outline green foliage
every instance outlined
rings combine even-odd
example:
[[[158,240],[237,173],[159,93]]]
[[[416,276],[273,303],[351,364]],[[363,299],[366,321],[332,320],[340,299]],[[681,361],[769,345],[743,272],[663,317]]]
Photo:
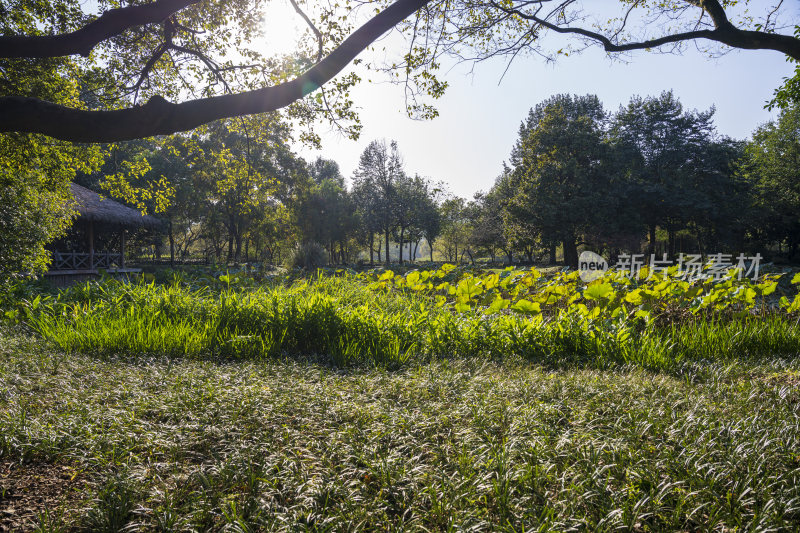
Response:
[[[16,176],[14,180],[3,180],[0,190],[0,276],[23,276],[40,273],[46,270],[51,260],[49,251],[45,249],[45,244],[62,234],[70,224],[72,212],[70,204],[71,197],[69,188],[62,184],[55,190],[50,190],[50,185],[30,174],[20,176]]]
[[[462,257],[468,250],[469,239],[472,230],[470,216],[466,201],[461,198],[456,197],[446,199],[440,207],[441,230],[436,244],[445,260],[452,262],[460,262]]]
[[[116,533],[125,529],[134,518],[133,513],[135,506],[136,496],[131,486],[131,481],[118,477],[112,477],[100,488],[94,505],[87,513],[86,526],[89,530],[101,533]]]
[[[784,78],[783,83],[774,93],[773,98],[766,106],[770,111],[776,107],[786,110],[800,106],[800,62],[787,57],[787,62],[795,65],[794,76]],[[800,25],[795,25],[794,30],[794,37],[800,39]]]
[[[563,242],[565,261],[573,268],[577,267],[576,241],[578,236],[604,223],[617,212],[614,193],[610,189],[610,172],[607,154],[608,150],[603,141],[606,114],[597,96],[574,97],[567,95],[557,95],[543,102],[530,111],[527,121],[520,129],[520,137],[512,154],[513,169],[510,179],[514,194],[506,206],[507,216],[512,222],[510,227],[533,229],[539,242],[548,246]],[[532,237],[516,235],[517,241]]]
[[[503,358],[516,355],[553,367],[577,365],[604,368],[630,363],[661,371],[672,371],[685,362],[713,356],[717,359],[799,353],[800,335],[792,316],[800,306],[800,296],[780,298],[774,277],[755,282],[730,276],[718,282],[690,283],[674,277],[657,275],[631,280],[614,273],[586,285],[572,272],[547,277],[536,271],[479,272],[447,265],[438,270],[410,271],[401,276],[387,270],[355,275],[344,272],[284,285],[262,286],[243,275],[223,275],[211,285],[187,285],[179,279],[167,286],[110,282],[81,285],[53,297],[42,295],[19,303],[13,320],[22,320],[64,350],[113,355],[143,353],[193,357],[256,358],[316,354],[338,365],[364,364],[397,365],[418,358],[461,356]]]
[[[53,140],[40,135],[11,133],[0,133],[0,276],[37,274],[47,269],[50,259],[44,246],[62,234],[69,224],[73,211],[69,203],[70,196],[69,185],[78,171],[87,172],[96,169],[102,160],[100,147],[77,145]],[[0,59],[0,96],[22,95],[45,99],[66,106],[84,107],[77,74],[83,63],[81,59],[67,58],[33,60],[25,59]],[[0,16],[0,34],[44,34],[50,31],[67,31],[75,28],[82,18],[79,3],[70,0],[51,2],[21,2],[16,0],[2,5],[3,12],[14,14]]]
[[[792,529],[800,498],[795,478],[800,430],[797,415],[800,339],[797,317],[776,309],[776,298],[796,292],[800,274],[786,280],[769,277],[753,282],[731,275],[719,281],[684,282],[670,272],[628,280],[615,272],[586,285],[574,274],[444,267],[438,269],[317,275],[290,283],[280,277],[259,281],[240,272],[217,277],[183,275],[164,285],[110,281],[85,283],[51,295],[24,283],[3,305],[48,341],[26,339],[0,323],[0,455],[12,463],[54,465],[87,477],[85,502],[54,527],[109,531],[135,527],[157,530],[269,530],[323,523],[332,530],[404,530],[412,523],[429,529],[570,530],[616,531],[621,529],[686,530],[712,528]],[[39,530],[54,529],[43,512]]]
[[[288,259],[287,267],[301,269],[308,271],[315,271],[328,263],[328,255],[324,247],[320,244],[314,241],[308,241],[297,245]]]
[[[506,187],[500,182],[506,177],[502,175],[488,193],[476,193],[471,205],[471,232],[469,238],[470,245],[474,246],[477,253],[485,253],[489,255],[493,263],[496,255],[499,251],[510,257],[512,246],[503,219],[503,209],[508,199],[503,194],[510,191],[510,187]]]
[[[353,175],[353,192],[360,210],[365,232],[371,235],[378,234],[379,238],[383,233],[385,258],[388,264],[389,256],[388,250],[390,234],[397,224],[397,215],[396,188],[399,181],[405,178],[402,159],[395,141],[391,141],[387,146],[386,140],[373,140],[364,150],[359,159],[359,165]]]
[[[351,31],[351,25],[338,15],[339,4],[310,12],[320,33],[322,44],[310,32],[300,38],[295,49],[288,55],[272,53],[264,47],[264,20],[275,17],[275,4],[243,0],[211,0],[190,4],[159,23],[136,25],[103,41],[84,57],[73,56],[53,59],[0,59],[0,95],[35,97],[77,108],[112,109],[140,104],[155,96],[174,101],[190,98],[196,99],[272,86],[298,76],[316,62],[320,43],[327,54]],[[127,6],[115,0],[101,0],[88,4],[72,0],[50,0],[33,2],[13,0],[2,5],[0,27],[1,35],[49,35],[76,31],[110,9]],[[360,79],[356,73],[348,73],[328,83],[324,89],[286,106],[283,112],[299,126],[301,140],[312,145],[320,142],[313,128],[320,117],[332,120],[347,136],[356,137],[361,126],[348,93]],[[80,101],[75,93],[69,102],[45,88],[54,83],[80,90]]]
[[[735,172],[743,144],[718,136],[712,122],[714,108],[704,112],[686,111],[670,91],[655,97],[633,97],[627,106],[609,117],[596,96],[556,95],[534,107],[521,127],[509,164],[488,195],[489,205],[499,205],[503,218],[503,239],[510,259],[512,250],[525,253],[531,262],[535,251],[549,250],[551,263],[555,261],[555,247],[560,244],[566,265],[577,268],[577,241],[594,250],[608,250],[613,256],[623,250],[639,254],[645,235],[649,242],[647,254],[656,254],[659,229],[668,236],[662,252],[673,258],[678,255],[678,233],[696,250],[741,250],[745,243],[764,249],[756,235],[763,222],[760,211],[753,208],[752,184]],[[491,213],[482,216],[490,224]],[[747,230],[754,237],[748,243]]]
[[[5,332],[0,338],[0,452],[7,463],[51,467],[77,478],[60,482],[83,499],[52,506],[69,506],[64,531],[125,524],[125,510],[134,509],[127,528],[157,531],[260,531],[325,529],[331,531],[471,530],[516,531],[624,531],[795,530],[800,490],[796,481],[800,427],[797,414],[799,368],[796,357],[751,362],[737,355],[723,362],[715,356],[681,363],[672,375],[626,367],[610,370],[571,368],[559,371],[506,356],[501,364],[482,357],[459,359],[450,357],[395,370],[329,368],[313,359],[224,363],[168,359],[139,354],[106,358],[47,350],[39,342]],[[752,336],[753,330],[729,329],[727,339]],[[14,480],[14,468],[4,471],[4,483]],[[691,342],[692,331],[680,338]]]
[[[759,220],[753,232],[766,242],[787,243],[791,255],[797,254],[800,243],[800,107],[796,106],[782,112],[776,122],[767,123],[756,131],[751,142],[747,144],[740,171],[753,186],[755,199],[755,207]]]
[[[300,202],[311,186],[305,162],[294,154],[289,147],[290,129],[280,114],[272,114],[216,122],[189,135],[176,135],[166,138],[120,143],[109,148],[109,155],[99,173],[87,177],[116,197],[144,211],[154,212],[168,219],[170,244],[176,257],[185,257],[193,246],[203,245],[220,259],[227,246],[227,261],[242,261],[245,249],[252,242],[258,258],[275,262],[278,256],[277,249],[286,245],[294,235],[293,221]]]
[[[45,245],[62,234],[69,225],[74,214],[69,186],[78,169],[93,169],[99,162],[99,150],[91,147],[85,147],[49,141],[37,135],[0,134],[0,277],[38,274],[46,270],[50,260],[49,252],[45,249]]]
[[[776,89],[772,100],[766,105],[767,109],[771,110],[775,108],[786,109],[800,105],[800,65],[795,67],[795,71],[793,76],[784,78],[782,86]],[[796,63],[794,60],[790,62]]]
[[[669,256],[676,256],[676,232],[692,227],[701,247],[740,243],[744,224],[742,213],[749,207],[749,192],[737,179],[732,164],[739,155],[739,146],[731,140],[718,137],[713,122],[714,108],[704,112],[686,111],[670,90],[656,97],[635,97],[614,116],[609,133],[610,141],[614,144],[621,173],[624,177],[618,184],[616,193],[624,197],[623,211],[633,218],[629,222],[634,226],[644,226],[649,230],[650,254],[654,251],[655,227],[668,230]]]
[[[353,199],[347,190],[344,181],[335,162],[319,158],[309,168],[314,181],[313,185],[298,198],[294,206],[295,222],[304,241],[315,241],[323,244],[328,248],[328,257],[334,257],[337,242],[341,251],[356,232],[360,221]],[[345,262],[343,257],[341,262]]]
[[[792,302],[800,302],[800,294],[794,294],[794,300],[789,299],[791,293],[784,288],[782,297],[777,291],[781,276],[765,275],[755,282],[734,269],[717,279],[709,275],[701,279],[688,280],[674,267],[664,272],[651,272],[644,267],[634,279],[622,272],[611,270],[602,277],[588,283],[581,281],[578,272],[562,272],[546,275],[535,268],[528,270],[515,270],[510,267],[498,272],[456,268],[452,265],[445,265],[440,270],[410,271],[402,276],[389,271],[359,274],[373,290],[411,292],[418,296],[425,295],[439,308],[449,308],[458,312],[478,311],[493,314],[505,309],[531,314],[539,313],[559,320],[576,318],[591,327],[615,325],[625,329],[639,321],[649,324],[662,325],[720,318],[751,317],[770,312],[768,306],[779,306],[791,313],[796,311]],[[704,267],[704,273],[714,265],[710,261]],[[800,283],[800,277],[796,276],[790,283]]]

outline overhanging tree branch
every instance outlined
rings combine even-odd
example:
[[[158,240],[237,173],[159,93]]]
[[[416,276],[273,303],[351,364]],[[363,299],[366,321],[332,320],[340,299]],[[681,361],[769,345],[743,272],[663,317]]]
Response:
[[[155,95],[146,105],[106,111],[90,111],[72,108],[34,98],[15,96],[0,97],[0,132],[30,132],[78,142],[110,142],[189,130],[218,119],[272,111],[283,108],[320,88],[334,77],[362,51],[384,33],[433,0],[397,0],[357,30],[328,55],[319,59],[313,67],[292,81],[256,90],[192,100],[176,104]],[[684,0],[686,5],[698,8],[711,22],[708,27],[638,42],[619,42],[619,32],[607,36],[595,31],[569,26],[569,19],[556,19],[573,0],[524,0],[515,7],[489,0],[484,5],[531,23],[528,33],[534,34],[541,28],[564,34],[574,34],[599,43],[609,52],[622,52],[648,48],[697,39],[708,39],[740,49],[772,49],[800,62],[800,38],[770,32],[741,30],[730,23],[720,2],[716,0]],[[0,36],[0,57],[52,57],[80,53],[88,54],[97,43],[135,26],[167,20],[171,14],[201,0],[157,0],[145,5],[111,10],[83,28],[69,34],[50,36]],[[166,48],[198,56],[220,78],[221,69],[204,55],[189,48],[176,48],[167,37]],[[530,43],[519,39],[512,47],[501,51],[514,53]],[[146,64],[137,85],[141,84],[149,69]],[[544,5],[554,8],[539,16]],[[322,49],[319,30],[312,26]],[[437,39],[432,56],[435,60],[439,43]],[[159,47],[154,58],[159,58],[164,49]],[[440,16],[447,19],[447,6]],[[443,36],[446,23],[442,23],[441,31]],[[309,22],[308,16],[297,10]],[[489,24],[484,31],[492,31]]]
[[[105,12],[94,21],[75,31],[58,35],[0,35],[0,57],[28,57],[32,58],[59,57],[74,55],[88,56],[92,49],[100,43],[133,27],[160,22],[176,12],[202,0],[157,0],[151,4],[116,8]]]
[[[73,32],[56,35],[44,35],[0,36],[0,58],[45,58],[75,55],[88,56],[92,49],[101,42],[121,33],[130,28],[151,23],[159,23],[174,13],[202,0],[158,0],[149,4],[119,8],[109,10],[92,22]]]
[[[766,49],[780,52],[800,62],[800,39],[786,35],[756,31],[741,30],[731,24],[720,4],[714,0],[686,0],[687,2],[704,10],[711,18],[715,26],[714,29],[688,31],[643,41],[623,43],[616,43],[606,36],[597,32],[578,27],[560,26],[537,15],[501,5],[492,0],[491,5],[497,9],[535,23],[556,33],[578,35],[599,42],[607,52],[616,53],[660,47],[667,44],[699,39],[709,39],[735,48],[746,49]]]
[[[145,105],[110,111],[91,111],[75,109],[34,98],[12,96],[0,98],[0,132],[20,132],[39,133],[63,140],[79,142],[113,142],[189,130],[218,119],[273,111],[283,108],[319,88],[334,77],[362,51],[387,31],[432,0],[397,0],[358,29],[327,56],[299,77],[291,81],[270,87],[238,93],[193,100],[177,104],[171,103],[159,96],[152,97]]]
[[[684,0],[687,2],[701,9],[708,14],[716,28],[721,29],[731,27],[729,28],[734,28],[721,4],[716,0]]]

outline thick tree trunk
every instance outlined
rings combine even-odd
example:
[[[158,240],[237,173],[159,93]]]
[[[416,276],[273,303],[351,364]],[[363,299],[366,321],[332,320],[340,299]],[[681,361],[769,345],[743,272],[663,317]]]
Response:
[[[430,257],[430,261],[432,262],[434,261],[434,257],[433,253],[434,253],[433,247],[433,243],[432,242],[428,240],[429,249]]]
[[[656,238],[656,225],[652,223],[649,227],[649,234],[647,254],[650,255],[655,254]]]
[[[374,235],[371,231],[369,234],[369,240],[370,260],[370,266],[374,265]]]
[[[403,265],[403,255],[404,233],[404,229],[402,226],[400,229],[400,233],[399,238],[400,236],[399,249],[399,264]]]
[[[556,245],[551,245],[549,248],[549,264],[553,265],[556,264]]]
[[[568,239],[563,240],[564,256],[565,265],[573,269],[578,269],[578,260],[577,247],[574,239]]]
[[[389,232],[388,228],[385,232],[385,250],[386,254],[385,261],[386,265],[389,265],[391,261],[390,258],[390,250],[389,246],[390,246],[389,242],[390,236],[389,237]]]

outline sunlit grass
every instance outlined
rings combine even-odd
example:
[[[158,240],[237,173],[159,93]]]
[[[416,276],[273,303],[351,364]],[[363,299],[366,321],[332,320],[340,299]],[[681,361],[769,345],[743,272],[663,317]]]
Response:
[[[497,360],[515,356],[553,368],[608,368],[633,364],[652,370],[674,371],[687,361],[793,356],[800,354],[800,327],[792,316],[776,312],[734,317],[698,318],[665,324],[631,320],[590,319],[577,315],[527,317],[515,313],[487,315],[479,310],[462,313],[436,306],[430,298],[414,293],[378,293],[350,278],[326,278],[287,286],[210,289],[192,289],[180,284],[158,285],[110,283],[83,287],[61,295],[58,300],[27,306],[28,324],[61,350],[107,355],[146,354],[199,358],[250,359],[316,355],[339,367],[360,364],[394,367],[414,361],[463,356]]]
[[[99,358],[44,350],[37,342],[6,336],[0,343],[0,453],[4,459],[27,464],[50,463],[67,465],[90,482],[81,506],[61,525],[96,531],[125,527],[126,531],[389,530],[496,530],[500,531],[633,530],[792,530],[800,515],[800,422],[797,361],[695,362],[676,375],[654,374],[637,368],[550,370],[514,357],[499,363],[476,358],[441,359],[392,371],[360,368],[340,371],[308,358],[224,363],[159,357]]]
[[[680,320],[619,320],[575,314],[486,313],[480,308],[458,312],[415,290],[376,290],[353,277],[326,277],[287,284],[226,279],[213,283],[131,284],[111,282],[80,285],[54,296],[34,292],[17,299],[0,334],[0,459],[16,473],[34,467],[65,469],[72,474],[62,481],[64,496],[25,511],[24,522],[43,531],[400,531],[492,530],[497,531],[663,531],[792,530],[800,517],[800,329],[793,314],[763,310],[753,314],[681,315]]]

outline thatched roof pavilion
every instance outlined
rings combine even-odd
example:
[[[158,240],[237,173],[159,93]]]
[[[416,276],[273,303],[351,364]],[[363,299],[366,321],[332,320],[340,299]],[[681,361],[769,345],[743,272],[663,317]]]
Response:
[[[138,211],[101,195],[75,183],[71,183],[71,191],[75,202],[74,206],[78,214],[68,235],[53,245],[53,260],[48,275],[59,277],[90,276],[97,275],[100,269],[112,272],[128,272],[137,270],[125,268],[126,231],[134,229],[143,228],[157,229],[162,226],[162,221],[153,216],[143,215]],[[106,249],[96,250],[98,241],[102,249],[104,241]]]
[[[76,203],[76,209],[79,213],[78,220],[82,220],[100,223],[115,224],[128,227],[140,227],[157,228],[161,225],[161,221],[153,216],[145,215],[138,211],[113,200],[104,197],[93,191],[75,183],[71,183],[71,191]]]

